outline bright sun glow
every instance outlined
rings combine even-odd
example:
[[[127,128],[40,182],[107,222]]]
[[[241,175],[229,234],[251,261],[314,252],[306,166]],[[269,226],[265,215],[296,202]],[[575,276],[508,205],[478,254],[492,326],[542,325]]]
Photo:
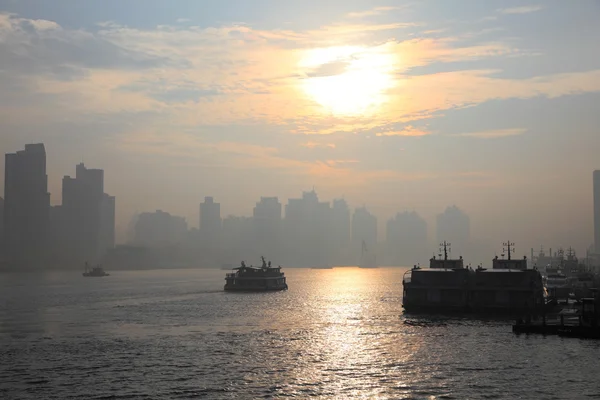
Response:
[[[308,76],[303,82],[303,89],[309,97],[333,114],[348,115],[356,115],[368,113],[376,110],[386,100],[386,92],[394,85],[393,72],[395,63],[393,55],[386,51],[386,45],[373,48],[362,48],[348,46],[309,50],[299,65]]]

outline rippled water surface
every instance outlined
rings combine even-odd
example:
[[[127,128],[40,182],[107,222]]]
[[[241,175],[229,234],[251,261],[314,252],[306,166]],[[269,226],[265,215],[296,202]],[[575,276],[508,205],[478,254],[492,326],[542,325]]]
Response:
[[[105,399],[270,398],[285,397],[308,398],[412,398],[439,399],[492,398],[562,399],[600,397],[600,341],[511,334],[511,321],[486,321],[455,318],[404,316],[401,309],[403,269],[376,269],[338,268],[331,270],[287,269],[289,291],[275,293],[241,294],[222,292],[224,270],[175,270],[116,272],[105,278],[83,278],[79,273],[23,274],[0,275],[0,399]]]

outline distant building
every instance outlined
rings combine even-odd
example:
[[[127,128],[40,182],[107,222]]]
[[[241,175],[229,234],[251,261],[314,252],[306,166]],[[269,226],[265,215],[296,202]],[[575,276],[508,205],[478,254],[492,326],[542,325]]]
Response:
[[[365,242],[368,251],[375,252],[377,248],[377,218],[368,211],[366,207],[361,207],[356,209],[355,210],[352,219],[352,246],[354,257],[354,262],[358,264],[360,261],[360,257],[363,241]]]
[[[386,249],[389,265],[400,266],[411,266],[421,262],[425,263],[428,254],[427,249],[428,240],[427,237],[427,222],[415,212],[399,213],[388,221],[386,227]]]
[[[178,245],[184,242],[188,230],[187,223],[183,217],[174,216],[160,210],[153,213],[143,213],[139,215],[135,227],[135,237],[134,241],[136,245],[151,247],[161,247]]]
[[[333,263],[337,265],[343,265],[351,263],[350,253],[351,231],[351,216],[350,209],[347,203],[344,199],[334,199],[331,210],[331,238],[330,242],[332,249],[333,259]]]
[[[443,213],[437,216],[437,239],[439,243],[446,241],[450,242],[452,250],[458,252],[452,255],[458,257],[466,252],[470,242],[470,217],[456,206],[447,207]]]
[[[600,170],[596,170],[593,174],[593,185],[594,207],[594,251],[596,254],[600,254]]]
[[[330,248],[329,244],[331,223],[331,208],[329,202],[320,202],[316,192],[313,190],[309,192],[304,192],[301,199],[289,199],[285,209],[285,218],[284,222],[286,243],[285,250],[287,262],[297,266],[320,266],[330,264]]]
[[[277,197],[261,197],[260,201],[257,202],[253,210],[253,229],[252,236],[254,240],[256,251],[274,259],[278,258],[282,256],[282,206]]]
[[[220,203],[215,203],[213,197],[205,197],[204,202],[200,204],[200,215],[199,228],[202,239],[208,246],[216,246],[219,241],[222,227]]]
[[[24,150],[5,155],[5,182],[4,225],[6,257],[9,267],[42,268],[46,260],[50,204],[50,196],[48,192],[46,168],[46,152],[43,144],[27,144]]]
[[[71,265],[81,264],[85,262],[96,263],[101,259],[108,250],[114,248],[115,198],[104,193],[104,171],[100,169],[88,169],[81,163],[77,165],[75,178],[68,176],[63,177],[62,200],[62,208],[60,212],[63,219],[61,229],[63,240],[62,250],[64,254],[63,259]]]

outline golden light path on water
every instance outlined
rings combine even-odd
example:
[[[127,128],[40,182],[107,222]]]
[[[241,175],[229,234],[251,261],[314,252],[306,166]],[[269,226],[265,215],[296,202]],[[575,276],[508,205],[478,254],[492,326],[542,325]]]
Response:
[[[375,112],[386,100],[386,92],[394,86],[393,72],[396,61],[396,56],[387,50],[386,46],[373,47],[341,46],[308,50],[301,60],[299,65],[302,70],[307,71],[307,78],[302,80],[302,89],[309,98],[323,107],[324,111],[337,115],[349,116],[365,114]]]

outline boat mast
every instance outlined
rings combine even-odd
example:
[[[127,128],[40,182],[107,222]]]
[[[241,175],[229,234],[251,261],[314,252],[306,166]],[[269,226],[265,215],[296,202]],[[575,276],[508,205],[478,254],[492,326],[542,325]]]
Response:
[[[503,251],[507,252],[509,262],[511,259],[511,252],[514,252],[514,247],[515,243],[511,242],[510,241],[510,240],[502,244],[507,248],[503,248]]]

